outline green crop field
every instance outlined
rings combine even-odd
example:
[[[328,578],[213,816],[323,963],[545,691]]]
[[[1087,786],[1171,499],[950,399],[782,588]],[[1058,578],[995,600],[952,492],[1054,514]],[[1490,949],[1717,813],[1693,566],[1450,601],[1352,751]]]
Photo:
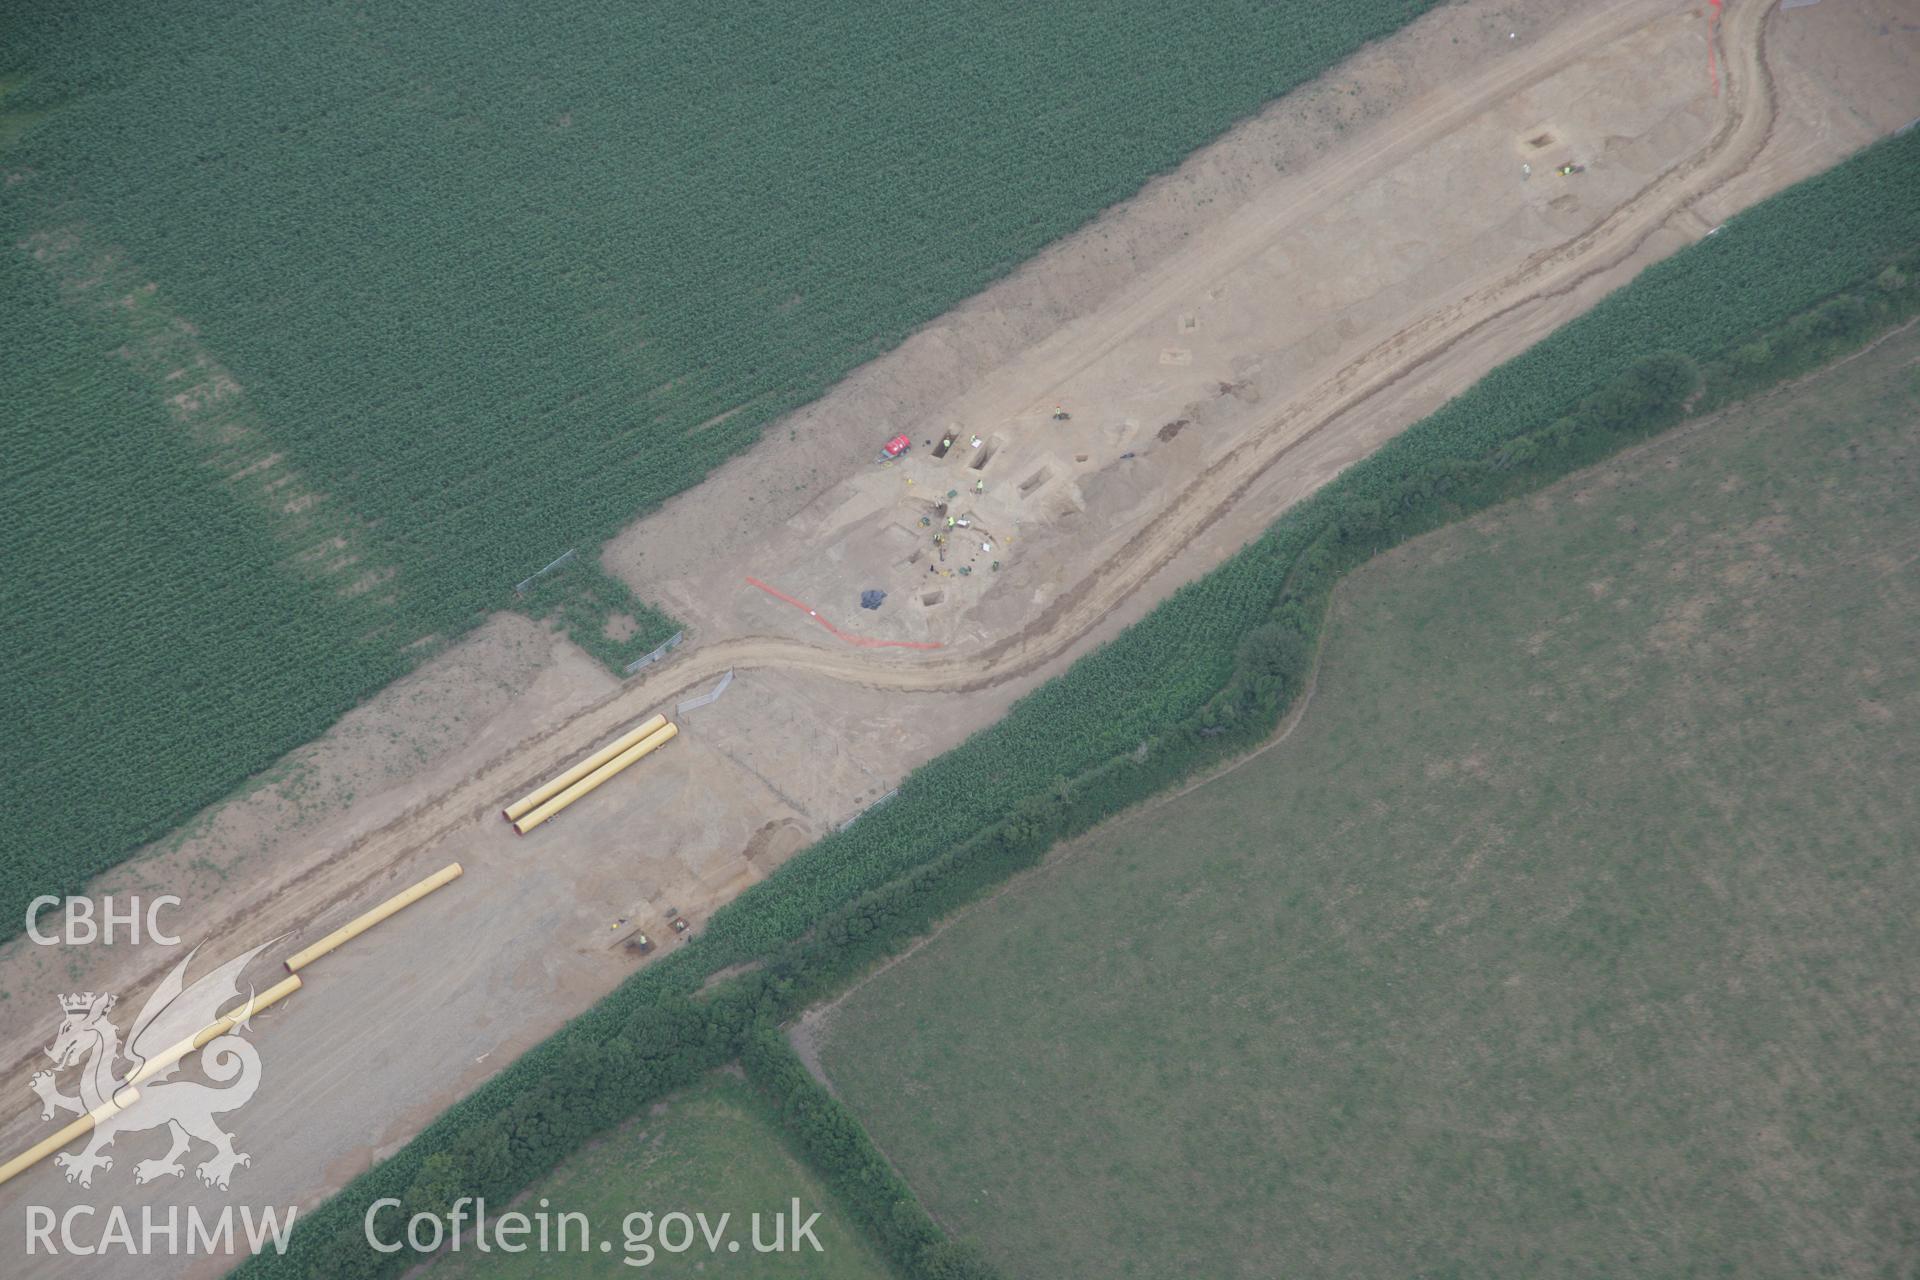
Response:
[[[3,938],[21,927],[28,898],[72,886],[76,877],[111,864],[130,841],[155,835],[185,797],[208,797],[231,785],[235,761],[265,761],[300,744],[365,691],[404,669],[392,648],[354,634],[380,625],[376,606],[341,599],[304,575],[275,570],[284,552],[231,492],[205,482],[201,461],[158,404],[144,405],[134,376],[111,354],[116,338],[60,302],[54,286],[19,256],[0,256],[0,293],[21,336],[0,362],[0,425],[10,465],[0,477],[0,520],[6,523],[5,647],[0,652],[0,759],[18,782],[0,801]]]
[[[0,529],[9,551],[9,639],[0,666],[10,708],[61,707],[0,746],[10,797],[0,936],[17,928],[27,896],[70,889],[219,796],[489,611],[515,604],[509,588],[569,546],[585,555],[521,607],[560,618],[583,644],[615,663],[652,648],[673,626],[596,567],[597,543],[755,440],[763,428],[1257,108],[1434,3],[1029,4],[980,0],[945,6],[586,4],[488,13],[445,0],[392,8],[326,5],[281,9],[190,0],[177,4],[16,6],[0,19],[0,227],[11,265],[0,276],[0,334],[15,389],[0,440],[34,466],[0,476]],[[127,786],[103,786],[86,758],[109,733],[139,769]],[[59,474],[75,499],[53,525],[28,527],[39,478]]]
[[[531,1215],[543,1199],[549,1214],[582,1213],[592,1228],[591,1248],[564,1252],[480,1253],[469,1240],[458,1253],[446,1253],[430,1273],[438,1280],[566,1280],[640,1274],[697,1274],[735,1280],[781,1277],[796,1280],[883,1280],[889,1272],[845,1221],[824,1187],[790,1154],[763,1101],[735,1075],[719,1074],[660,1105],[568,1159],[513,1205]],[[821,1246],[793,1252],[755,1252],[752,1217],[761,1215],[761,1244],[774,1243],[774,1215],[790,1212],[796,1198],[802,1206],[800,1221],[819,1211],[811,1232]],[[671,1214],[705,1214],[706,1225],[726,1240],[712,1251],[696,1223],[691,1248],[680,1249],[686,1230],[677,1222],[660,1229]],[[652,1214],[652,1224],[630,1217],[638,1212]],[[613,1245],[605,1254],[597,1246],[603,1238]],[[570,1243],[580,1240],[577,1224],[572,1225]],[[492,1205],[490,1219],[509,1207]],[[391,1219],[397,1239],[401,1216]]]
[[[1912,642],[1920,595],[1920,331],[1911,328],[1841,368],[1394,551],[1353,574],[1336,593],[1314,697],[1288,740],[1199,790],[1096,830],[855,992],[831,1017],[822,1052],[831,1079],[936,1216],[985,1245],[1008,1276],[1775,1276],[1903,1274],[1913,1255],[1911,1207],[1920,1193],[1920,1036],[1910,1015],[1920,978],[1910,927],[1920,915],[1920,649]]]

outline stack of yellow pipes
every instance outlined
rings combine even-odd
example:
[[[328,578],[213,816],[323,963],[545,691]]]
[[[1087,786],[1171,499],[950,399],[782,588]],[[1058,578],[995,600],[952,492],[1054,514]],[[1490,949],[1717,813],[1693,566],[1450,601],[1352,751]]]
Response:
[[[528,833],[676,736],[678,729],[658,713],[502,810],[502,815],[520,836]]]
[[[275,1004],[302,988],[302,979],[296,974],[253,996],[238,1009],[215,1020],[193,1036],[180,1041],[147,1062],[116,1089],[112,1097],[97,1110],[84,1115],[0,1167],[0,1185],[138,1102],[140,1085],[260,1011]],[[457,861],[372,909],[285,961],[290,972],[304,967],[464,873]]]

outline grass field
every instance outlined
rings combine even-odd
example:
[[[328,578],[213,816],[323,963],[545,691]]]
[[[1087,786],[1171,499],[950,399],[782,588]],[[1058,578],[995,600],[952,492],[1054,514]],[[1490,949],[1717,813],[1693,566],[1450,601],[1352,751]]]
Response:
[[[724,1073],[682,1093],[569,1159],[515,1204],[530,1214],[542,1197],[550,1202],[549,1213],[585,1213],[597,1239],[612,1240],[612,1252],[482,1254],[469,1248],[444,1255],[430,1273],[439,1280],[523,1280],[657,1274],[699,1274],[742,1280],[777,1277],[799,1280],[884,1280],[890,1273],[840,1217],[824,1189],[790,1153],[764,1103],[738,1077]],[[677,1254],[661,1249],[637,1221],[631,1228],[640,1241],[629,1254],[623,1221],[636,1212],[652,1212],[656,1225],[669,1213],[704,1213],[711,1227],[724,1212],[728,1239],[740,1241],[740,1250],[710,1252],[696,1229],[694,1248]],[[802,1203],[802,1220],[817,1210],[822,1215],[813,1228],[822,1250],[760,1254],[753,1249],[752,1214],[763,1214],[763,1243],[772,1241],[772,1215],[789,1211],[795,1197]],[[679,1244],[680,1227],[668,1229],[668,1243]],[[647,1242],[657,1251],[649,1262],[640,1246]],[[506,1206],[492,1206],[489,1215],[506,1211]]]
[[[1920,649],[1913,642],[1920,591],[1920,335],[1911,329],[1837,371],[1381,558],[1339,589],[1314,699],[1290,739],[1215,783],[1096,832],[863,987],[832,1015],[822,1050],[830,1077],[938,1217],[987,1245],[1010,1276],[1894,1275],[1915,1256],[1910,1209],[1920,1191],[1920,1035],[1911,1018],[1920,978],[1910,933],[1920,906]]]
[[[578,639],[614,663],[651,649],[673,625],[595,567],[598,542],[754,441],[763,427],[1139,186],[1242,117],[1433,3],[1026,4],[981,0],[941,8],[852,5],[570,6],[564,22],[530,9],[472,21],[470,6],[439,0],[387,10],[327,4],[285,13],[218,0],[129,9],[97,2],[20,8],[0,20],[0,234],[39,282],[0,274],[0,343],[44,382],[84,354],[87,396],[25,400],[0,428],[11,451],[27,440],[49,470],[121,466],[110,501],[82,503],[54,537],[30,537],[6,520],[11,585],[46,584],[57,625],[13,628],[0,676],[40,706],[132,654],[154,673],[147,698],[67,697],[50,723],[0,745],[0,765],[31,822],[13,830],[57,876],[23,891],[61,893],[208,803],[340,714],[339,683],[349,702],[511,599],[509,587],[570,546],[588,553],[532,607],[562,616]],[[263,644],[211,652],[229,692],[206,698],[196,676],[167,677],[166,657],[206,638],[185,613],[222,607],[215,571],[196,569],[197,516],[211,506],[244,519],[251,556],[216,555],[220,573],[275,597],[317,586],[319,610],[252,615]],[[184,751],[192,785],[109,789],[74,814],[57,801],[89,785],[76,760],[110,732],[132,758]],[[147,431],[163,413],[189,471],[149,478],[120,437]],[[55,345],[33,326],[35,291],[49,288],[90,336]],[[172,525],[138,568],[117,554],[122,522]],[[17,471],[0,494],[0,513],[19,511]],[[317,670],[314,647],[355,655]]]

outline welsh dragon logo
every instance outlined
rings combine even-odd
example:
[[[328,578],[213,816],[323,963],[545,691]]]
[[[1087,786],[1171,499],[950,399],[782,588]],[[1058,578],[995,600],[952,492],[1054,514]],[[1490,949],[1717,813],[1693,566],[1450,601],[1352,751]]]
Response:
[[[270,943],[265,943],[187,985],[184,975],[198,948],[174,967],[149,998],[131,1027],[124,1050],[108,1015],[116,1001],[112,995],[87,993],[61,997],[64,1020],[48,1052],[55,1069],[35,1074],[29,1085],[43,1103],[42,1119],[52,1119],[57,1112],[100,1114],[145,1064],[220,1019],[220,1008],[239,995],[238,978],[245,966]],[[261,1075],[257,1049],[241,1037],[252,1009],[251,992],[233,1029],[210,1040],[201,1050],[202,1072],[220,1088],[193,1081],[169,1081],[179,1063],[168,1064],[138,1083],[139,1099],[126,1109],[100,1118],[84,1151],[55,1157],[69,1182],[89,1187],[96,1169],[111,1170],[114,1160],[103,1152],[122,1134],[166,1126],[173,1145],[163,1158],[137,1161],[133,1171],[137,1184],[184,1173],[181,1161],[196,1140],[213,1147],[213,1155],[196,1168],[201,1182],[226,1190],[235,1167],[250,1164],[250,1157],[234,1148],[233,1139],[213,1117],[237,1110],[253,1098]],[[59,1092],[55,1076],[77,1065],[80,1069],[77,1098]]]

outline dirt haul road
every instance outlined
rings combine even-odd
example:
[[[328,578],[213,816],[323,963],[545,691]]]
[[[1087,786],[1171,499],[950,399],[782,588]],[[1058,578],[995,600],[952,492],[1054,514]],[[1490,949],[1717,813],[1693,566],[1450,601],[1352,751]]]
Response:
[[[1465,5],[1388,43],[1407,55],[1474,20],[1491,55],[1397,104],[1393,113],[1224,217],[1055,335],[1001,361],[966,406],[967,422],[1043,420],[1053,398],[1206,289],[1273,251],[1291,228],[1332,220],[1357,241],[1391,234],[1355,217],[1356,192],[1472,134],[1525,95],[1642,73],[1677,105],[1657,139],[1665,160],[1567,235],[1507,253],[1460,254],[1472,259],[1384,329],[1264,398],[1184,472],[1171,468],[1082,563],[1065,555],[1047,570],[1059,583],[1022,611],[994,601],[933,654],[826,646],[806,615],[732,586],[739,568],[773,561],[803,575],[810,552],[787,535],[806,513],[775,509],[745,547],[690,576],[723,602],[687,600],[696,635],[668,664],[622,685],[573,667],[537,666],[528,681],[550,718],[497,713],[414,785],[361,802],[310,849],[211,886],[189,929],[227,955],[284,932],[308,939],[402,882],[457,856],[471,873],[439,900],[314,969],[309,988],[258,1024],[267,1072],[258,1099],[230,1123],[260,1158],[234,1185],[247,1204],[313,1203],[623,976],[627,962],[608,948],[636,923],[658,935],[667,900],[699,918],[831,824],[828,805],[858,805],[1147,607],[1445,395],[1585,306],[1646,262],[1710,228],[1697,206],[1722,215],[1835,159],[1885,126],[1871,122],[1797,139],[1790,161],[1754,179],[1781,113],[1768,53],[1770,7],[1734,3],[1719,28],[1720,97],[1706,96],[1704,24],[1664,0],[1627,0],[1529,30],[1510,50],[1497,43],[1517,19],[1497,5]],[[708,686],[730,669],[742,682],[638,777],[622,802],[594,803],[523,842],[512,841],[495,815],[500,804],[644,715]],[[179,952],[157,947],[66,957],[62,975],[16,944],[6,956],[7,990],[33,994],[5,1013],[16,1098],[50,1029],[37,1006],[66,988],[116,990],[129,1009]],[[105,1192],[65,1187],[49,1165],[0,1192],[0,1255],[24,1259],[24,1204],[215,1202],[227,1198],[178,1182],[138,1188],[116,1174]],[[847,761],[808,761],[827,781],[807,795],[775,756],[869,730],[848,725],[883,704],[906,718],[940,717],[944,730],[911,739],[895,724]],[[810,496],[810,507],[871,511],[892,500],[898,477],[869,471]],[[635,841],[688,842],[696,830],[707,845],[747,851],[721,859],[646,860]],[[142,1275],[208,1271],[207,1261],[129,1264]],[[119,883],[169,887],[165,856]],[[45,1131],[34,1111],[5,1129],[10,1148]],[[1698,85],[1675,90],[1667,73],[1697,61]],[[60,1273],[58,1260],[39,1258],[18,1274]]]

